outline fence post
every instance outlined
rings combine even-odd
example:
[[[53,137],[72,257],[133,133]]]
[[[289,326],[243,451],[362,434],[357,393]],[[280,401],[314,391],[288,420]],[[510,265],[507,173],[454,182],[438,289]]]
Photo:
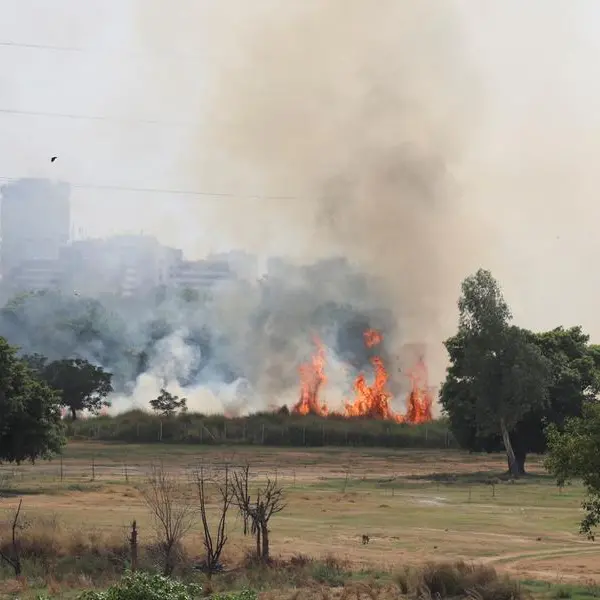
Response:
[[[128,469],[127,462],[125,462],[124,465],[124,474],[126,482],[129,483],[128,473]]]
[[[135,572],[137,568],[138,551],[138,545],[137,541],[138,533],[135,519],[132,524],[131,534],[130,538],[131,556],[131,571]]]
[[[95,457],[92,457],[92,481],[95,481]]]

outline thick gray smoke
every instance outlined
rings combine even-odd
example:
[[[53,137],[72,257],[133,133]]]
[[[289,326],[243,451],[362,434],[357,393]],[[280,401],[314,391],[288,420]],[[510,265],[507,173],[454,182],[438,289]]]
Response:
[[[427,342],[430,346],[430,360],[439,379],[444,362],[441,341],[453,325],[458,283],[468,270],[473,252],[480,252],[480,222],[465,210],[455,177],[477,121],[478,89],[462,44],[460,23],[450,3],[431,0],[420,1],[314,0],[306,2],[280,2],[269,11],[255,12],[240,23],[223,16],[223,21],[234,31],[220,38],[221,50],[213,88],[208,139],[216,147],[255,172],[270,193],[286,191],[295,198],[261,203],[260,212],[270,220],[272,234],[289,238],[288,251],[303,260],[338,252],[380,282],[379,303],[392,310],[397,327],[393,340],[394,353],[406,342]],[[244,239],[244,229],[252,228],[253,214],[241,207],[221,221],[224,228],[236,228]]]
[[[99,299],[84,298],[67,291],[63,293],[49,292],[16,297],[0,313],[0,333],[27,354],[42,354],[51,360],[67,357],[80,357],[102,366],[113,374],[117,393],[112,397],[114,409],[121,410],[135,406],[146,408],[162,387],[187,398],[190,409],[205,412],[245,413],[297,402],[299,388],[298,367],[315,352],[311,337],[315,332],[330,348],[328,371],[332,385],[332,399],[336,405],[351,397],[350,384],[358,371],[368,365],[369,353],[363,342],[363,333],[368,326],[393,331],[394,321],[385,310],[374,311],[377,285],[350,268],[344,260],[322,261],[308,267],[297,267],[282,260],[261,283],[239,280],[216,286],[208,295],[160,290],[133,298],[103,297]],[[351,298],[352,302],[339,304],[339,296]]]
[[[143,69],[132,68],[130,84],[148,98],[172,111],[179,97],[202,98],[195,113],[171,115],[197,125],[164,160],[178,169],[191,189],[207,189],[207,148],[230,166],[212,171],[211,188],[230,189],[237,178],[240,195],[260,194],[261,198],[223,199],[221,203],[186,205],[187,224],[196,216],[195,237],[219,235],[262,257],[277,255],[286,257],[261,285],[248,283],[220,289],[204,302],[187,304],[172,296],[157,303],[145,297],[137,305],[109,307],[117,341],[83,343],[79,335],[61,353],[83,355],[119,373],[123,383],[119,407],[138,401],[145,406],[162,385],[190,398],[193,409],[210,410],[229,408],[248,410],[297,401],[299,364],[312,354],[311,334],[315,330],[330,350],[328,370],[331,394],[342,401],[357,370],[368,364],[361,334],[368,325],[383,329],[386,343],[384,353],[397,393],[404,383],[399,374],[402,345],[414,342],[428,343],[428,361],[434,383],[441,379],[446,358],[441,341],[453,330],[458,283],[473,267],[473,253],[481,260],[480,223],[464,206],[457,176],[478,118],[478,87],[462,43],[462,31],[452,2],[396,0],[319,0],[184,2],[177,12],[161,0],[143,0],[134,12],[137,32],[144,47],[139,59],[119,57],[119,61],[143,61]],[[13,338],[29,351],[57,352],[51,341],[40,345],[13,325]],[[50,323],[44,309],[23,308],[31,323]],[[204,69],[200,68],[195,54],[203,53]],[[349,263],[332,260],[342,255]]]

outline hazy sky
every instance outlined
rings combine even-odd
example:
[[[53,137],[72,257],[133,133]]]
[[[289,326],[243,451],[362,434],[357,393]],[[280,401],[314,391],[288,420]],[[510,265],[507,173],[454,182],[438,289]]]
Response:
[[[188,254],[200,256],[208,251],[236,247],[235,230],[218,226],[229,210],[234,213],[242,203],[256,205],[257,241],[268,228],[269,215],[260,212],[261,200],[247,197],[267,193],[257,178],[234,165],[217,147],[202,146],[202,114],[215,64],[219,64],[219,44],[210,33],[214,0],[0,0],[0,178],[29,176],[63,178],[81,186],[73,191],[73,221],[89,236],[125,231],[155,233],[166,243],[183,247]],[[600,173],[596,163],[600,153],[600,5],[597,0],[454,0],[465,27],[465,44],[481,85],[480,114],[456,177],[465,201],[487,227],[485,263],[500,280],[518,321],[534,329],[580,323],[600,342],[600,271],[594,267],[600,248],[598,236]],[[244,12],[237,14],[235,0],[219,0],[220,8],[230,3],[232,22],[267,7],[276,12],[278,1],[249,1]],[[144,193],[118,188],[196,191],[204,194]],[[285,230],[272,243],[269,250],[287,251]],[[472,266],[477,268],[482,247],[473,247]],[[267,190],[272,194],[294,195],[295,189]],[[195,147],[191,169],[188,150],[191,144]],[[48,162],[52,154],[59,157],[55,164]],[[286,5],[301,0],[279,0]],[[107,117],[98,120],[74,117]]]

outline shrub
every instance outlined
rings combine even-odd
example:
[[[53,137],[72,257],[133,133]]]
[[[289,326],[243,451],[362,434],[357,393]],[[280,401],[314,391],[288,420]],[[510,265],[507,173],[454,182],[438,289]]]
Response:
[[[201,595],[202,591],[201,587],[197,585],[187,585],[164,576],[156,574],[152,575],[141,572],[127,573],[120,582],[103,592],[96,592],[92,591],[86,592],[79,596],[79,600],[191,600]]]
[[[449,563],[431,563],[419,569],[406,569],[395,576],[396,583],[401,594],[417,598],[468,598],[472,600],[516,600],[527,597],[526,591],[516,582],[512,581],[506,577],[500,577],[491,566],[469,564],[462,561]]]

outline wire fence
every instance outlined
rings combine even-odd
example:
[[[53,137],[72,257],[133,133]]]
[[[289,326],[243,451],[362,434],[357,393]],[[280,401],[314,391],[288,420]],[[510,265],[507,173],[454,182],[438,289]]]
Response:
[[[327,446],[448,449],[459,447],[449,429],[435,422],[414,426],[389,423],[322,419],[318,421],[286,420],[275,421],[252,419],[234,419],[190,417],[163,419],[151,417],[133,418],[100,418],[69,422],[67,426],[67,435],[73,439],[137,443],[181,443],[205,445],[251,445],[293,447],[322,447]]]

